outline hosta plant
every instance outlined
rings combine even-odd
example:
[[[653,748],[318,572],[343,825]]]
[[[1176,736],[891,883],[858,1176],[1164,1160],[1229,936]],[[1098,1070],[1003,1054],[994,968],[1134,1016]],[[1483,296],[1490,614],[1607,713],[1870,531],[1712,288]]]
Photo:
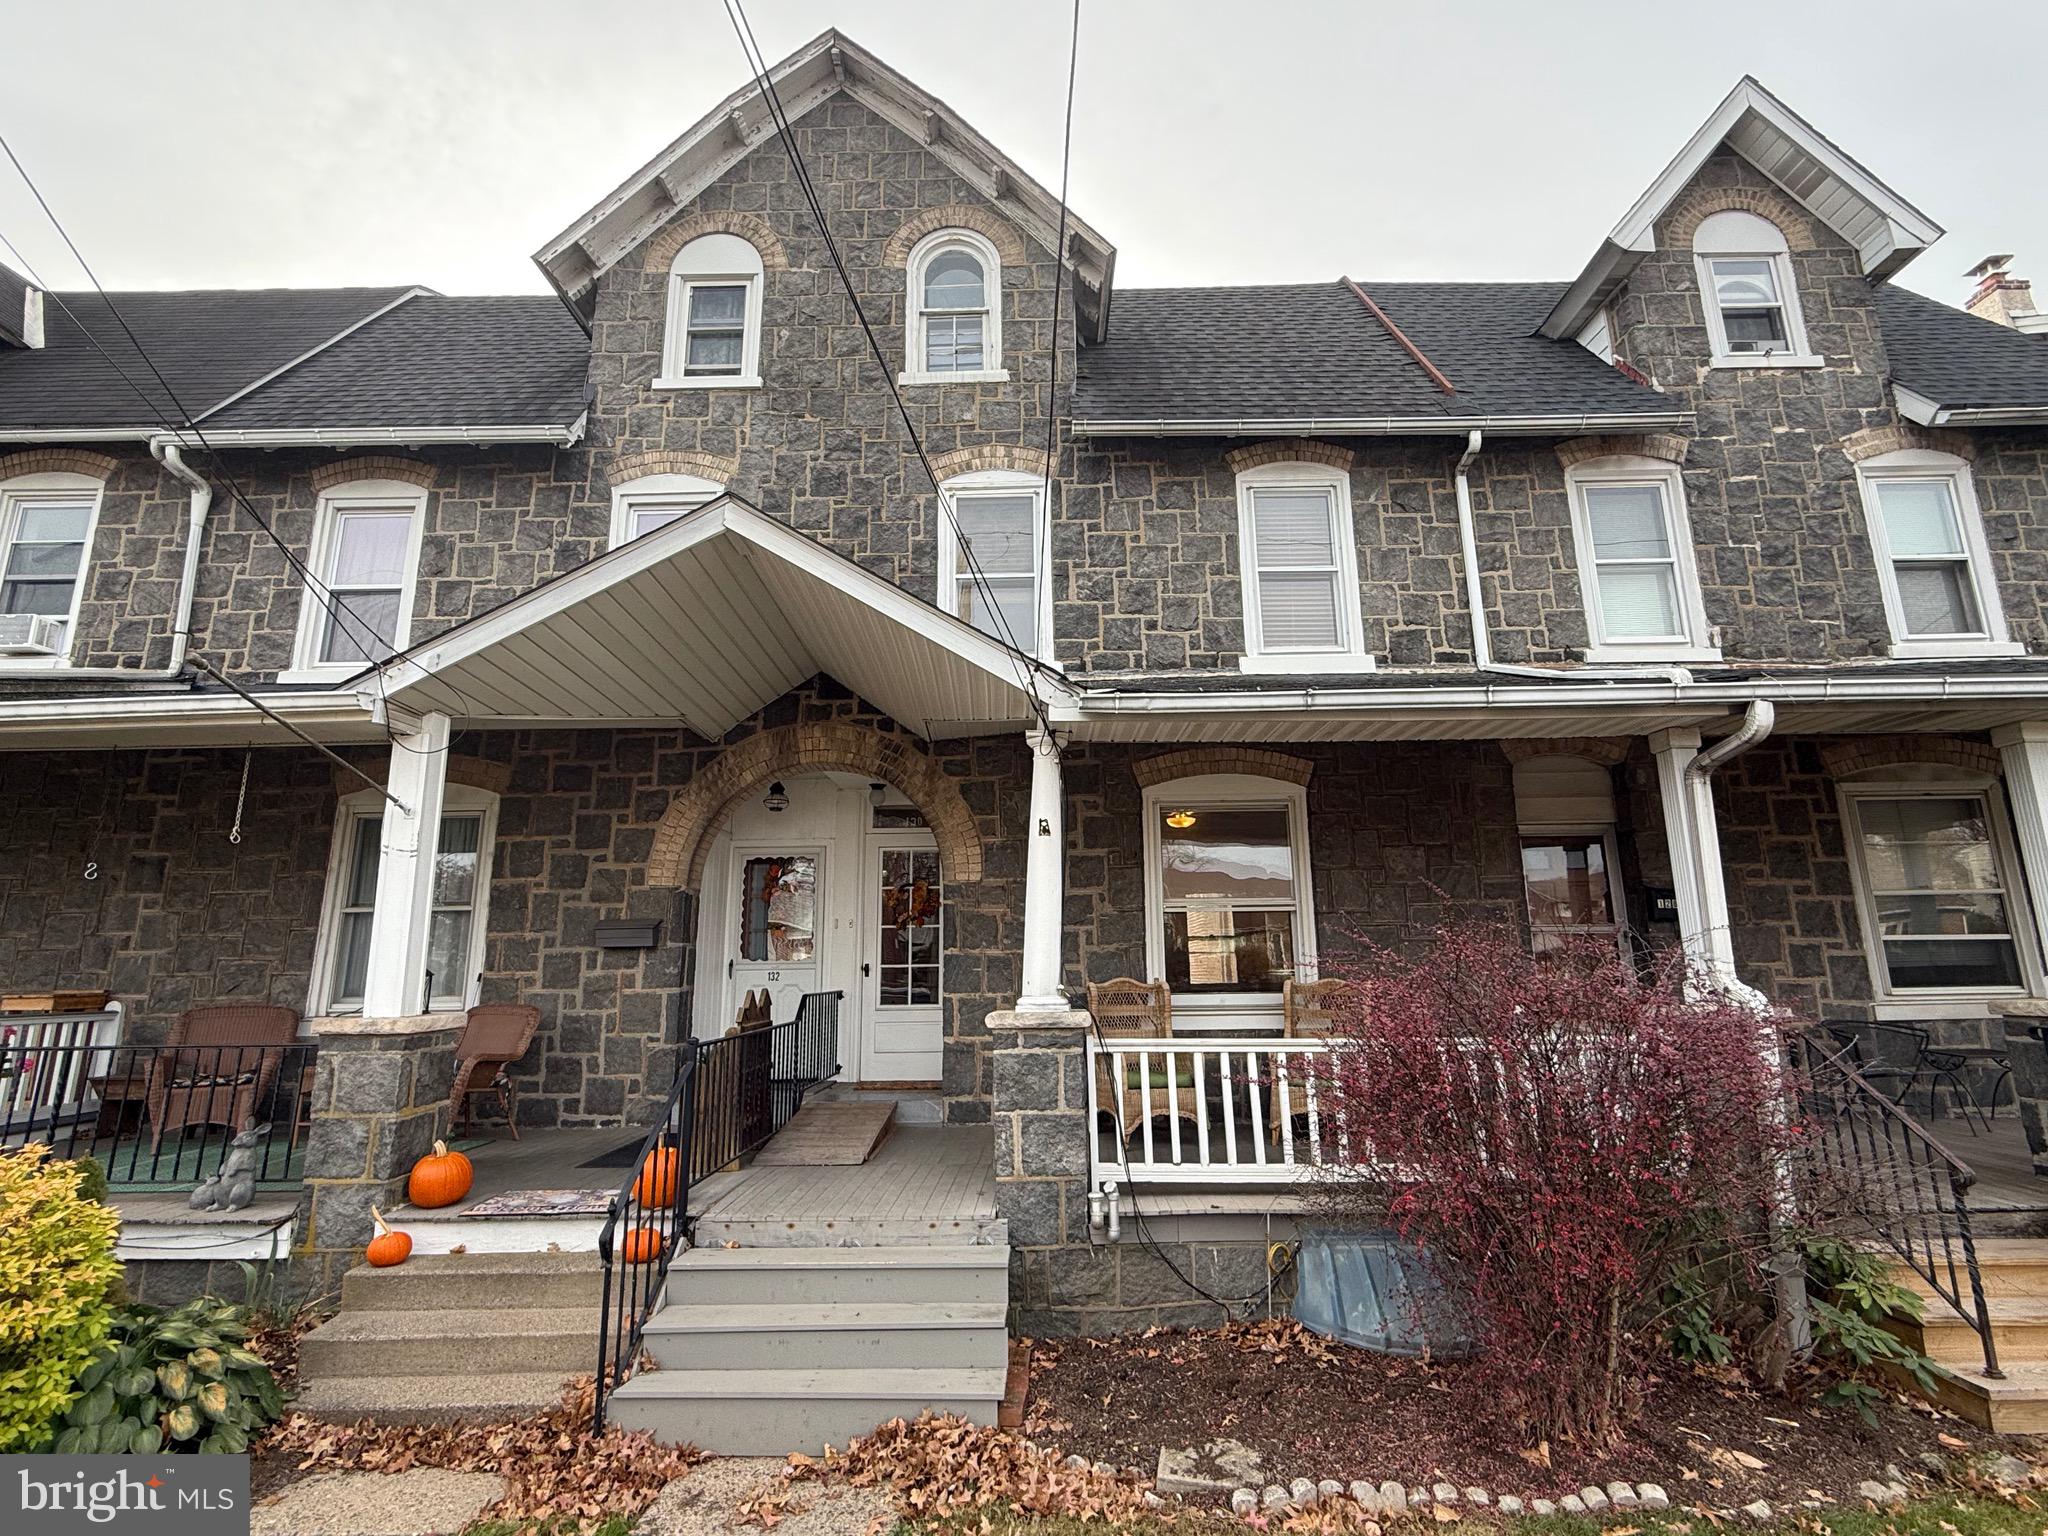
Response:
[[[79,1379],[79,1392],[50,1448],[58,1454],[189,1452],[234,1453],[246,1451],[251,1434],[279,1418],[284,1396],[268,1364],[246,1346],[246,1312],[232,1303],[204,1297],[167,1314],[144,1308],[129,1309],[116,1320],[109,1348]]]

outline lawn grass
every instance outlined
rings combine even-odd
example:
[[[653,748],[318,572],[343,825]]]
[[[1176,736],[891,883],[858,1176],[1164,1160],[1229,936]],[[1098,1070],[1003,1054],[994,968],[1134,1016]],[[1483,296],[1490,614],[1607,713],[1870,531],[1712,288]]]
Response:
[[[1724,1528],[1734,1536],[1942,1536],[2041,1536],[2048,1527],[2041,1512],[1998,1501],[1958,1495],[1919,1499],[1889,1513],[1848,1506],[1788,1512],[1767,1523],[1737,1522]],[[1221,1536],[1222,1532],[1251,1530],[1245,1523],[1223,1515],[1211,1521],[1137,1519],[1109,1528],[1099,1519],[1085,1522],[1070,1517],[1030,1518],[992,1509],[965,1513],[946,1520],[899,1525],[900,1536],[1097,1536],[1106,1529],[1170,1536]],[[1411,1522],[1406,1528],[1417,1533],[1441,1530],[1461,1536],[1605,1536],[1606,1532],[1629,1527],[1645,1536],[1714,1536],[1715,1526],[1678,1511],[1646,1516],[1638,1511],[1603,1521],[1565,1516],[1460,1521],[1450,1528]]]

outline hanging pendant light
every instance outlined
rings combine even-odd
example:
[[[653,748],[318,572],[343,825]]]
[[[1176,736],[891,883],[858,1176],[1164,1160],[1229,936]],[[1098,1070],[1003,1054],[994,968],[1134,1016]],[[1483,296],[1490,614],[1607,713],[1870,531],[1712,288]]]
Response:
[[[764,808],[771,813],[779,813],[787,809],[790,802],[782,781],[773,781],[763,801]]]
[[[1197,814],[1192,809],[1177,809],[1167,813],[1165,820],[1167,825],[1178,830],[1192,827],[1197,821]]]

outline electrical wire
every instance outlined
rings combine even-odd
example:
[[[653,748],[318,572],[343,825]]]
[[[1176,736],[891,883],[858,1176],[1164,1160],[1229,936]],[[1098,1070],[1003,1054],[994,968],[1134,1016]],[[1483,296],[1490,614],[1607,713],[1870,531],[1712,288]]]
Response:
[[[1003,632],[997,637],[1013,652],[1032,711],[1047,739],[1056,742],[1045,703],[1038,690],[1034,663],[1029,661],[993,592],[928,455],[844,261],[767,64],[757,45],[740,0],[724,0],[727,13],[791,164],[799,190],[814,219],[843,290],[850,303],[915,454],[933,488],[943,515],[950,523],[971,579],[981,590],[990,613]]]
[[[1066,274],[1069,213],[1068,200],[1081,0],[1073,0],[1065,108],[1064,113],[1058,227],[1055,252],[1055,283],[1052,310],[1052,337],[1045,440],[1045,494],[1047,510],[1047,547],[1043,555],[1048,582],[1051,575],[1050,529],[1053,515],[1054,484],[1056,467],[1060,345],[1059,330],[1062,312],[1063,280]],[[1076,327],[1077,355],[1079,341]]]

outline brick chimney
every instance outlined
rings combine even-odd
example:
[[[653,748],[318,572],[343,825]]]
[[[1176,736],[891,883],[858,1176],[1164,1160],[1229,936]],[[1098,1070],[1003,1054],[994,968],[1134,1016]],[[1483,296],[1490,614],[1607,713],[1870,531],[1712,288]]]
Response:
[[[1991,254],[1971,268],[1966,275],[1976,280],[1976,286],[1965,306],[1973,314],[2002,325],[2030,332],[2048,329],[2048,316],[2038,313],[2032,298],[2030,281],[2014,276],[2009,270],[2012,254]]]

